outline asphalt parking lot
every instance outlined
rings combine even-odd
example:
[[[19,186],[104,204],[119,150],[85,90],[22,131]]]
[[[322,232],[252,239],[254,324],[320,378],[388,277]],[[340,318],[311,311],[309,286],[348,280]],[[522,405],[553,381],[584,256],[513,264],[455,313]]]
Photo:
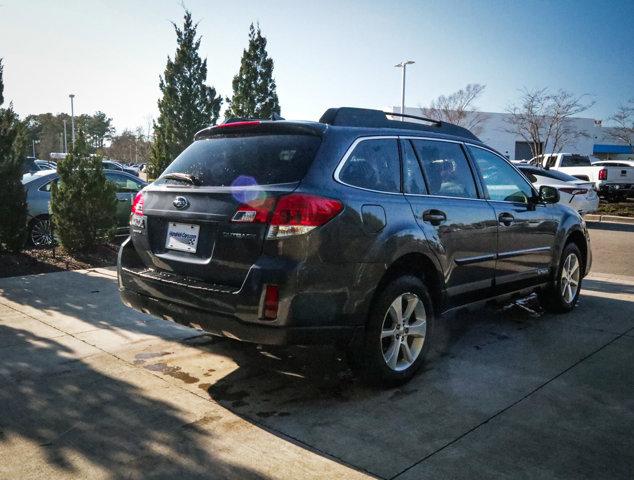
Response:
[[[120,304],[116,290],[116,276],[112,268],[0,279],[0,478],[356,478],[371,477],[407,479],[430,478],[632,478],[634,474],[634,260],[634,233],[625,227],[593,226],[591,233],[595,258],[593,273],[585,282],[578,307],[572,314],[559,316],[543,314],[534,299],[454,317],[445,322],[438,351],[422,373],[401,389],[379,391],[359,385],[338,352],[328,348],[266,348],[215,338],[129,310]]]

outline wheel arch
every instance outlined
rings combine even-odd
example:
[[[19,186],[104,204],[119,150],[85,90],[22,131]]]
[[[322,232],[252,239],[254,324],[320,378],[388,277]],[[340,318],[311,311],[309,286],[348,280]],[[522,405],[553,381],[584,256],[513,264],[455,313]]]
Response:
[[[435,263],[429,256],[419,252],[411,252],[402,255],[394,260],[385,271],[378,283],[373,295],[371,304],[374,303],[379,294],[388,283],[396,278],[406,275],[411,275],[416,277],[423,281],[429,290],[437,314],[441,310],[444,296],[443,277],[438,267]]]

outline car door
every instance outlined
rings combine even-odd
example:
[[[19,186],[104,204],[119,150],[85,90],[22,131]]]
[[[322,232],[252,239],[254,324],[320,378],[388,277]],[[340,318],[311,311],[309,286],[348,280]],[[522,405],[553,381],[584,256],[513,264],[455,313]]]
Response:
[[[115,186],[116,190],[117,203],[116,208],[116,227],[119,229],[126,228],[129,224],[131,204],[136,193],[145,185],[141,182],[133,179],[126,175],[112,171],[106,171],[104,173],[108,181],[112,182]]]
[[[501,293],[506,290],[512,290],[541,281],[547,277],[551,263],[558,224],[551,205],[538,203],[534,200],[537,194],[525,177],[505,159],[489,150],[469,145],[468,149],[478,170],[489,204],[494,208],[498,223],[497,259],[495,270],[496,289]]]
[[[487,296],[491,293],[495,271],[495,260],[497,236],[497,223],[494,210],[482,196],[462,145],[458,142],[410,138],[401,138],[404,176],[404,193],[411,206],[415,219],[427,238],[434,246],[436,255],[444,271],[447,293],[452,305],[464,304]]]

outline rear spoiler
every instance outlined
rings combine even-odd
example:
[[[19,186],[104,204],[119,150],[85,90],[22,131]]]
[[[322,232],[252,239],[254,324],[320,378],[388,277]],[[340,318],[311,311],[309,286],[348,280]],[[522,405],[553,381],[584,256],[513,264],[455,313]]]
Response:
[[[227,122],[205,128],[197,132],[194,136],[194,140],[223,136],[251,134],[289,134],[322,136],[327,127],[326,125],[315,122],[287,121],[277,120],[237,119],[232,119]]]

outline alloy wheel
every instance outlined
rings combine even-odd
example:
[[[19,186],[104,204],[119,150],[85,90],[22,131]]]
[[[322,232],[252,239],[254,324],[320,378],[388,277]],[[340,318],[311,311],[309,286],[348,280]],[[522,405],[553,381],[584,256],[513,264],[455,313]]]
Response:
[[[41,247],[48,246],[52,245],[53,241],[53,237],[50,219],[46,218],[39,218],[34,220],[31,228],[30,239],[32,244],[37,247]]]
[[[560,285],[562,298],[568,304],[572,303],[576,295],[579,288],[580,272],[580,263],[576,253],[570,253],[566,258],[563,265],[561,275],[561,281]]]
[[[403,371],[410,367],[420,355],[424,345],[427,328],[426,310],[422,301],[416,294],[407,292],[400,295],[391,303],[384,317],[381,333],[381,347],[384,360],[387,366],[394,371]]]

